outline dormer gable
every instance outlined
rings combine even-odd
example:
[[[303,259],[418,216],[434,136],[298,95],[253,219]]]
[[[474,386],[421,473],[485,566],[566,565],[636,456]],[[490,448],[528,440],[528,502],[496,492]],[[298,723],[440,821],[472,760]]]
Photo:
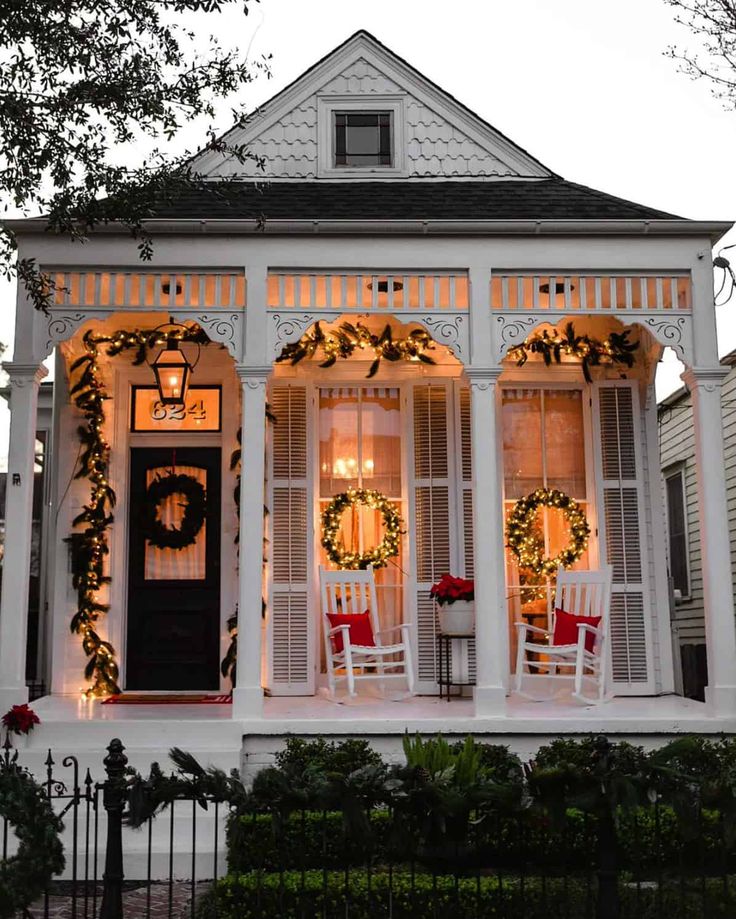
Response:
[[[225,138],[232,144],[245,143],[253,154],[265,161],[265,172],[252,163],[244,165],[212,152],[194,159],[194,168],[213,178],[234,177],[282,180],[327,179],[331,181],[378,179],[386,180],[548,178],[552,172],[393,53],[368,33],[361,30],[254,112],[242,128],[233,129]]]

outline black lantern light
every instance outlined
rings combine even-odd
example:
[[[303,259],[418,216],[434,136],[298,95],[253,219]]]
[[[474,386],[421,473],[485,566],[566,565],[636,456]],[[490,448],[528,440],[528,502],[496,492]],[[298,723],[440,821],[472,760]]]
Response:
[[[151,364],[159,393],[160,402],[164,405],[175,406],[184,406],[189,383],[189,378],[198,360],[192,365],[180,348],[181,336],[170,330],[166,334],[165,345]]]

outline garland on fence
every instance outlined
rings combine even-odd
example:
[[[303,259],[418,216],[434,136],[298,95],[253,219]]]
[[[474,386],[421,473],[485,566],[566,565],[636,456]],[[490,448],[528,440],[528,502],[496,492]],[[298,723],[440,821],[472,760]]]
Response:
[[[516,361],[517,366],[524,366],[530,354],[541,354],[547,367],[553,363],[560,364],[563,354],[571,356],[580,361],[584,377],[588,384],[592,382],[590,367],[606,364],[622,364],[629,368],[634,367],[634,353],[640,346],[639,341],[629,342],[629,335],[631,330],[627,329],[620,333],[611,332],[603,341],[586,335],[576,335],[573,323],[568,321],[562,333],[556,330],[535,332],[522,343],[510,349],[508,356]]]
[[[142,518],[142,529],[147,540],[154,548],[181,550],[193,544],[205,521],[207,509],[207,500],[204,486],[192,476],[172,471],[164,476],[160,475],[148,486]],[[183,515],[178,527],[167,526],[160,518],[159,513],[161,503],[173,495],[181,495],[185,500]]]
[[[313,329],[303,334],[297,342],[285,345],[275,362],[289,361],[293,365],[321,350],[322,358],[318,366],[322,368],[332,367],[338,359],[347,359],[357,350],[371,350],[374,356],[367,377],[371,378],[377,373],[382,359],[394,362],[402,360],[417,360],[427,364],[437,363],[425,352],[434,348],[434,340],[425,329],[412,330],[405,338],[394,338],[390,324],[386,325],[380,335],[372,332],[359,321],[355,324],[344,322],[336,330],[324,333],[319,322],[315,322]]]
[[[538,574],[553,576],[559,566],[568,567],[580,558],[587,546],[590,533],[590,529],[583,510],[579,503],[564,493],[555,489],[539,488],[517,501],[509,516],[506,529],[507,545],[517,559],[520,567]],[[547,507],[559,510],[568,524],[570,532],[570,543],[553,558],[545,558],[535,528],[536,515],[540,507]]]
[[[79,427],[78,433],[83,448],[74,478],[87,478],[91,486],[90,498],[71,525],[83,531],[71,534],[73,586],[77,592],[77,610],[71,621],[71,632],[81,635],[84,652],[89,659],[84,671],[85,679],[92,683],[85,693],[90,696],[120,693],[115,650],[110,643],[101,639],[96,630],[97,621],[108,612],[108,606],[99,600],[99,590],[111,580],[104,572],[104,561],[109,552],[107,532],[112,523],[116,496],[108,480],[110,447],[103,434],[106,419],[104,405],[110,396],[105,386],[99,361],[102,352],[111,358],[131,349],[135,351],[134,365],[145,363],[149,349],[164,345],[169,338],[206,344],[210,341],[199,326],[164,332],[155,329],[120,330],[108,335],[88,331],[83,338],[84,354],[71,365],[70,373],[78,377],[69,391],[75,405],[85,418],[85,424]]]
[[[0,762],[0,819],[10,827],[18,842],[16,855],[0,861],[0,919],[11,919],[25,909],[40,897],[54,875],[61,873],[65,864],[62,844],[59,837],[63,827],[62,820],[54,811],[43,787],[16,763],[17,754],[12,760],[7,754]]]
[[[371,565],[376,568],[385,567],[389,558],[398,556],[400,539],[402,531],[402,521],[397,509],[384,495],[377,491],[368,489],[351,489],[336,495],[322,513],[322,537],[321,544],[325,548],[328,558],[341,569],[364,569]],[[379,510],[382,515],[384,526],[384,536],[381,542],[373,548],[362,553],[350,552],[345,549],[340,536],[341,519],[344,510],[359,504]]]

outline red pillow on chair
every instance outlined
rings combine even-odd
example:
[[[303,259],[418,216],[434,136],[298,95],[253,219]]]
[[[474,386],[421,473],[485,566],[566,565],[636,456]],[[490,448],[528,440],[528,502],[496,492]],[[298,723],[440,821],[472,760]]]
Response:
[[[563,645],[578,644],[578,623],[584,623],[594,628],[598,627],[602,617],[580,616],[568,613],[560,608],[555,608],[555,624],[552,645]],[[590,632],[585,632],[585,649],[593,653],[596,636]]]
[[[351,645],[374,647],[375,643],[369,609],[362,613],[353,614],[335,613],[327,613],[331,628],[343,625],[348,625]],[[335,653],[343,652],[343,630],[332,636],[332,640]]]

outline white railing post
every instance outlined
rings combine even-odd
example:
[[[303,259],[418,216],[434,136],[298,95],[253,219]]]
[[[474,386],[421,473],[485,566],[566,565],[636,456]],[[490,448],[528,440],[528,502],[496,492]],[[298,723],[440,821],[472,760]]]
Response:
[[[706,700],[717,714],[736,715],[736,627],[732,583],[731,553],[722,422],[721,392],[723,380],[728,374],[728,368],[720,366],[712,368],[695,368],[687,370],[682,377],[692,394],[698,502],[700,523],[701,557],[708,673]]]
[[[6,499],[2,594],[0,602],[0,710],[4,711],[12,705],[27,701],[28,697],[25,678],[29,579],[31,552],[35,444],[39,385],[48,372],[44,365],[10,362],[2,365],[10,379],[10,403],[11,417]]]
[[[242,386],[242,405],[239,558],[238,623],[238,646],[236,687],[233,693],[233,718],[261,717],[263,698],[261,673],[262,649],[262,582],[264,547],[264,485],[265,463],[266,385],[269,368],[256,368],[240,365],[236,367]]]
[[[505,597],[505,572],[500,467],[501,447],[497,424],[496,391],[500,369],[466,368],[471,390],[471,425],[475,575],[476,663],[475,717],[499,716],[504,713],[508,668],[508,620]]]

